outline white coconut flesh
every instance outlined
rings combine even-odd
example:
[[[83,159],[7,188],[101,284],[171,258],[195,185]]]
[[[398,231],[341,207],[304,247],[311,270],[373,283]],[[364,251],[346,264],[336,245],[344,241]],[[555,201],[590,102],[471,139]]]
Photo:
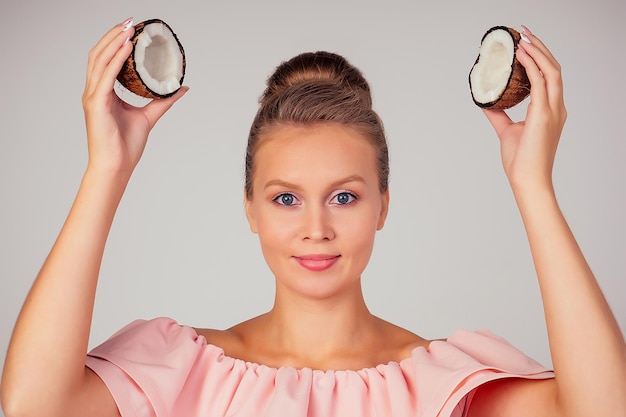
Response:
[[[177,40],[167,26],[162,23],[159,22],[146,25],[137,40],[134,53],[135,67],[137,72],[148,89],[160,95],[166,95],[180,88],[180,81],[183,75],[183,56],[180,50]]]
[[[479,59],[471,73],[471,83],[473,95],[475,100],[482,103],[490,103],[500,98],[507,86],[511,76],[515,47],[513,38],[507,30],[494,30],[488,34],[482,42],[479,52]]]

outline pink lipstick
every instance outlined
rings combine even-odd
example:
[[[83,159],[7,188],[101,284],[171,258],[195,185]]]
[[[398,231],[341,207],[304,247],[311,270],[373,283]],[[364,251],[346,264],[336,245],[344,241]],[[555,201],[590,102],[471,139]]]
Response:
[[[316,272],[320,272],[329,269],[339,259],[338,255],[311,254],[311,255],[295,256],[296,261],[303,267],[311,271]]]

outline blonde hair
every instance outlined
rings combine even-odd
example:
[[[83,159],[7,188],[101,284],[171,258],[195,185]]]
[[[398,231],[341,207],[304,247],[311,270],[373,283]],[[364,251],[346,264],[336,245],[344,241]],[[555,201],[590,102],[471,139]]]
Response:
[[[362,73],[341,56],[333,53],[321,51],[301,54],[279,65],[267,81],[267,86],[259,101],[260,106],[252,124],[248,139],[245,166],[245,193],[248,198],[252,198],[252,180],[254,172],[254,157],[265,132],[274,127],[284,125],[311,125],[317,123],[334,123],[353,128],[368,138],[376,150],[380,192],[384,192],[388,189],[389,167],[388,149],[382,121],[372,107],[372,98],[369,86]]]

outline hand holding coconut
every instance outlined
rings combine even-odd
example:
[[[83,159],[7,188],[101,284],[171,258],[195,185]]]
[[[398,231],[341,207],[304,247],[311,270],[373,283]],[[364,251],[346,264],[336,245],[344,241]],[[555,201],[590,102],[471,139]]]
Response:
[[[505,172],[514,189],[521,186],[532,185],[552,187],[552,169],[559,140],[566,118],[566,111],[563,98],[563,88],[560,65],[545,45],[526,28],[522,33],[522,40],[518,44],[516,58],[524,68],[532,87],[530,91],[530,101],[525,121],[513,122],[503,110],[482,109],[500,138],[502,160]]]
[[[45,263],[37,277],[29,297],[32,302],[25,306],[16,325],[2,378],[2,399],[7,415],[55,415],[64,416],[93,414],[93,410],[98,410],[98,415],[119,415],[116,405],[95,375],[85,371],[85,352],[87,348],[98,274],[108,233],[126,185],[143,152],[150,131],[162,115],[187,91],[182,87],[171,97],[152,101],[142,108],[134,107],[122,101],[114,91],[115,79],[132,49],[130,38],[135,31],[129,19],[108,31],[89,52],[86,84],[82,99],[85,114],[89,153],[89,163],[68,217]],[[53,323],[65,323],[60,328]],[[36,374],[37,378],[28,377]]]
[[[170,97],[152,101],[143,107],[134,107],[122,101],[113,90],[116,78],[133,48],[129,39],[133,36],[135,29],[132,25],[132,19],[128,19],[105,34],[90,52],[88,63],[87,79],[83,97],[83,106],[85,114],[89,149],[89,167],[122,173],[129,177],[141,157],[150,131],[161,117],[189,88],[183,87]]]
[[[525,121],[513,122],[503,110],[483,110],[500,139],[503,166],[512,188],[526,232],[542,298],[555,379],[544,383],[537,390],[531,391],[521,385],[519,390],[500,391],[482,387],[475,395],[469,415],[503,415],[496,410],[519,410],[519,415],[552,415],[556,416],[625,415],[626,369],[624,360],[626,348],[620,328],[559,207],[552,182],[552,171],[557,148],[566,118],[560,65],[545,45],[525,27],[516,53],[517,59],[525,69],[531,85],[530,100]]]

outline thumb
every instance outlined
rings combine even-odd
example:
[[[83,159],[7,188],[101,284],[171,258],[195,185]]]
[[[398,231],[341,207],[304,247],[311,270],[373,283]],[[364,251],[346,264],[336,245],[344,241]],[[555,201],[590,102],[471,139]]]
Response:
[[[170,97],[163,99],[154,99],[144,107],[144,113],[150,125],[150,128],[154,127],[158,120],[171,108],[173,104],[181,98],[190,88],[186,86],[182,86],[176,93]]]
[[[503,131],[507,129],[513,122],[507,114],[502,110],[493,110],[483,109],[483,112],[499,137]]]

